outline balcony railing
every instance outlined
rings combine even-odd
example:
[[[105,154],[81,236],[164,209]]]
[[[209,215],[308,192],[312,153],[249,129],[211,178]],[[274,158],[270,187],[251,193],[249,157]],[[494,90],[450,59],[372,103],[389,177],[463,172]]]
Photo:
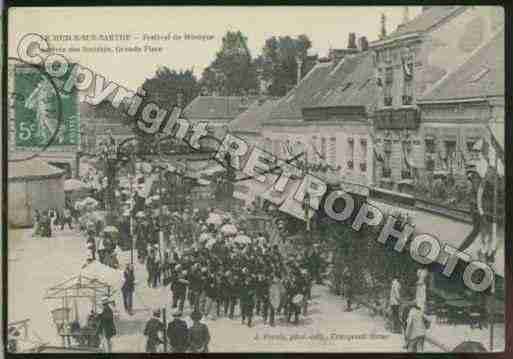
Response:
[[[385,178],[390,178],[391,176],[391,168],[383,168],[382,173],[382,177]]]
[[[433,171],[435,167],[435,160],[430,158],[428,158],[425,163],[427,172],[428,171]]]
[[[403,170],[401,173],[402,180],[403,179],[411,179],[413,178],[412,175],[411,171],[407,170]]]
[[[412,96],[407,95],[403,95],[402,98],[402,104],[405,105],[411,105],[413,103],[413,99]]]

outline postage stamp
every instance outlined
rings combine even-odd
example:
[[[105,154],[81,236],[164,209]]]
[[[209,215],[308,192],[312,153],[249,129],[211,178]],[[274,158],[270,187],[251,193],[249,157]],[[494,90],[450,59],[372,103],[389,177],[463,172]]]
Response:
[[[80,120],[77,93],[65,93],[59,90],[55,84],[43,71],[36,67],[22,64],[14,64],[14,124],[15,130],[14,143],[17,151],[37,151],[45,148],[46,151],[64,150],[68,146],[75,146],[79,144],[80,136]]]

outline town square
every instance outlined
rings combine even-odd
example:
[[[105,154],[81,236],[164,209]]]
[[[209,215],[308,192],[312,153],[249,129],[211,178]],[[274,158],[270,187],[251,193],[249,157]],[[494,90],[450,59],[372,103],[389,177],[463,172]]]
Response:
[[[466,352],[504,351],[505,342],[505,170],[504,141],[505,96],[504,13],[500,6],[406,6],[353,8],[341,6],[327,9],[240,7],[210,9],[223,23],[219,30],[166,29],[146,20],[144,29],[110,25],[120,36],[108,41],[106,29],[80,37],[81,23],[100,14],[84,11],[65,37],[39,32],[38,14],[66,19],[72,8],[43,9],[16,12],[10,30],[14,45],[9,45],[8,77],[9,117],[7,187],[7,351],[28,353],[339,352]],[[327,43],[320,27],[299,29],[287,22],[296,16],[315,25],[324,19],[336,29]],[[249,20],[264,14],[283,17],[283,24],[271,33]],[[367,10],[368,24],[339,28],[334,13],[346,22]],[[163,7],[161,17],[182,12],[199,21],[192,8]],[[119,8],[119,15],[127,25],[139,15],[134,8]],[[189,48],[189,68],[177,64]],[[123,66],[127,78],[112,76]],[[110,58],[93,67],[96,56]],[[140,8],[147,17],[157,9]],[[68,51],[77,47],[102,51]]]

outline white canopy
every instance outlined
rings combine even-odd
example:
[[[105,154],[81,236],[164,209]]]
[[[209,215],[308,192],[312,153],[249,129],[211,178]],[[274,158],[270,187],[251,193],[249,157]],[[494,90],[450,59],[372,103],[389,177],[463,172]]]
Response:
[[[69,179],[64,182],[64,191],[76,191],[90,188],[89,185],[88,185],[81,181],[76,179]]]

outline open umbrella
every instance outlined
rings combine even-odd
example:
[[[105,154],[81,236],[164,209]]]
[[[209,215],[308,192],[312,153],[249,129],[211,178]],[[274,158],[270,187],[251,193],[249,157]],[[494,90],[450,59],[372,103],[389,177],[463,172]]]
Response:
[[[79,211],[83,209],[84,205],[81,201],[77,201],[74,205],[75,210]]]
[[[199,239],[201,241],[206,241],[212,238],[211,235],[205,232],[200,234]]]
[[[483,352],[487,352],[486,348],[481,343],[474,341],[464,341],[457,346],[451,351],[455,353]]]
[[[206,246],[207,248],[211,248],[217,241],[215,238],[211,238],[207,241]]]
[[[152,165],[149,163],[141,163],[141,171],[144,173],[151,173],[152,169]]]
[[[197,180],[198,184],[204,186],[206,186],[210,184],[211,182],[207,180],[201,178]]]
[[[209,216],[206,221],[207,224],[221,225],[222,223],[222,218],[219,214],[215,213],[210,213]]]
[[[251,238],[245,235],[239,235],[234,238],[234,242],[238,243],[247,244],[251,243]]]
[[[64,191],[75,191],[89,188],[89,186],[81,181],[76,179],[69,179],[65,181],[64,182]]]
[[[236,227],[232,224],[225,224],[225,225],[221,227],[221,232],[226,235],[233,235],[237,234],[238,231]]]
[[[119,179],[119,186],[122,188],[129,188],[130,184],[128,179],[129,178],[123,177]]]
[[[97,205],[98,203],[95,199],[91,197],[88,197],[86,198],[81,202],[86,206]]]
[[[113,226],[110,225],[110,226],[105,227],[104,231],[107,233],[117,233],[119,232],[117,228]]]

